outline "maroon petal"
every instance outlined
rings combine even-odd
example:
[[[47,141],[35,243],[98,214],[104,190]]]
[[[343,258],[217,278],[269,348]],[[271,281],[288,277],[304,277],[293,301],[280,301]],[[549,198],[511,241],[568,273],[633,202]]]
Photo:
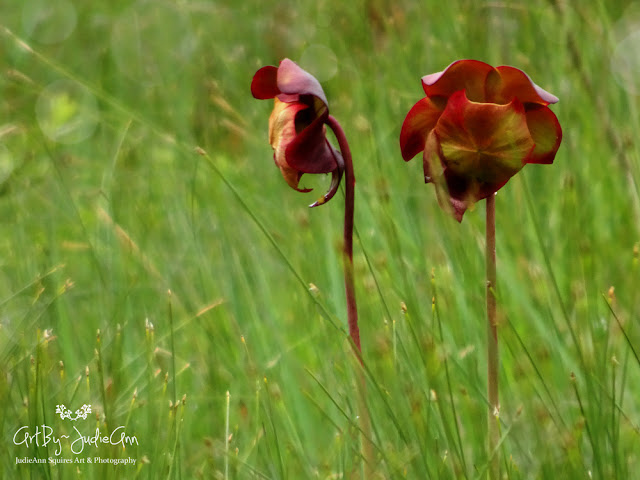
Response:
[[[495,69],[491,66],[483,62],[475,60],[459,60],[449,65],[444,71],[422,77],[422,82],[425,93],[430,97],[440,96],[447,97],[451,96],[456,91],[464,90],[471,101],[478,102],[486,102],[486,89],[487,79],[492,72],[495,76]]]
[[[425,97],[414,105],[407,115],[403,123],[400,136],[400,146],[403,157],[405,161],[409,161],[419,153],[424,150],[426,138],[429,133],[435,126],[441,114],[443,109],[430,98]]]
[[[539,107],[541,108],[531,109],[526,111],[527,124],[531,135],[535,143],[535,147],[525,163],[549,164],[553,163],[557,151],[560,145],[562,138],[562,130],[558,120],[554,113],[548,107]]]
[[[321,197],[315,202],[308,207],[313,208],[324,204],[331,200],[337,191],[343,175],[344,169],[344,161],[340,153],[336,151],[337,158],[338,164],[338,168],[332,172],[332,180],[328,191]]]
[[[326,129],[324,124],[329,112],[325,110],[324,114],[317,117],[313,120],[311,124],[298,133],[286,148],[286,161],[293,168],[304,173],[328,173],[332,172],[338,168],[337,159],[337,153],[326,138]]]
[[[518,98],[518,100],[524,104],[529,103],[533,103],[545,106],[554,103],[558,103],[558,98],[536,85],[525,72],[510,66],[501,66],[496,69],[500,75],[502,81],[498,92],[496,92],[496,98],[489,100],[498,103],[508,103],[514,98]]]
[[[434,178],[440,204],[447,198],[455,217],[460,221],[465,210],[474,203],[493,194],[508,182],[510,178],[521,169],[533,151],[535,144],[528,128],[524,106],[516,99],[505,105],[472,102],[467,99],[463,91],[458,91],[452,95],[434,130],[434,135],[437,139],[437,150],[431,147],[436,152],[443,167],[444,180],[437,178],[437,164],[433,158],[434,154],[430,153],[429,165]],[[425,161],[428,152],[425,147]]]
[[[479,182],[496,183],[509,178],[522,168],[535,145],[528,129],[524,106],[516,99],[505,105],[489,103],[478,103],[469,101],[463,92],[459,91],[452,95],[435,129],[446,166],[458,174]]]
[[[271,66],[265,66],[258,70],[252,79],[251,88],[252,95],[257,99],[266,99],[273,98],[281,93],[277,85],[277,67]]]

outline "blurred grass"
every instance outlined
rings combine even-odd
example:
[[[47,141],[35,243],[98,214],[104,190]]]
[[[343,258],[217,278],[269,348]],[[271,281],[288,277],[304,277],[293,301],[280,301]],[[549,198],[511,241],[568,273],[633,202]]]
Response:
[[[303,179],[315,192],[304,197],[288,188],[273,165],[266,135],[270,103],[253,100],[248,87],[255,69],[289,56],[322,79],[333,115],[340,120],[351,143],[357,177],[355,261],[364,355],[367,364],[374,439],[384,478],[479,478],[485,467],[485,411],[483,205],[478,205],[459,226],[439,210],[432,187],[423,185],[420,161],[402,162],[397,141],[404,114],[422,95],[419,76],[441,70],[457,58],[471,58],[518,66],[561,100],[553,109],[564,128],[564,141],[553,166],[527,166],[497,197],[503,470],[508,478],[631,478],[639,466],[640,365],[631,347],[638,351],[639,153],[634,141],[640,131],[635,69],[639,52],[617,50],[624,35],[640,28],[640,17],[631,2],[392,2],[384,0],[345,2],[138,2],[58,3],[48,11],[39,0],[3,4],[0,37],[0,210],[2,220],[0,278],[0,436],[9,447],[0,455],[3,478],[133,478],[225,478],[225,453],[229,447],[229,478],[337,478],[350,476],[359,466],[353,359],[346,339],[340,249],[342,212],[339,196],[328,206],[307,210],[328,179]],[[15,465],[16,457],[51,455],[51,446],[26,448],[11,441],[19,426],[49,424],[62,433],[70,424],[54,417],[56,404],[76,409],[84,403],[93,405],[88,430],[123,425],[140,440],[138,446],[92,448],[92,455],[138,459],[136,466]],[[47,86],[62,80],[68,96],[47,94]],[[204,148],[216,170],[194,150]],[[311,296],[299,279],[317,286]],[[230,436],[225,431],[228,390]],[[622,68],[627,84],[616,82]]]

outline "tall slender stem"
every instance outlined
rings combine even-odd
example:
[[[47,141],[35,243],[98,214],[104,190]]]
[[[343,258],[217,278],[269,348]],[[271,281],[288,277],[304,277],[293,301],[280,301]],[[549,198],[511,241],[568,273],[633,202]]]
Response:
[[[335,134],[345,165],[345,206],[343,240],[344,272],[347,313],[349,332],[357,358],[359,362],[358,377],[359,384],[357,388],[358,421],[361,434],[361,453],[364,461],[363,470],[363,480],[375,479],[375,461],[374,448],[371,438],[371,421],[366,399],[366,379],[364,373],[358,319],[354,279],[353,256],[353,245],[355,180],[351,152],[344,132],[339,123],[334,117],[328,116],[327,124]]]
[[[490,480],[498,480],[500,475],[500,458],[497,450],[500,440],[499,417],[499,401],[498,378],[499,360],[496,311],[496,282],[497,278],[496,267],[495,207],[495,195],[493,194],[486,198],[486,295],[487,317],[487,360],[489,413],[488,418],[488,453],[490,457],[489,476]]]
[[[354,219],[355,179],[351,154],[345,134],[337,120],[333,116],[328,116],[327,125],[331,128],[335,135],[345,163],[345,210],[343,240],[344,268],[345,288],[347,307],[347,314],[349,333],[356,348],[359,360],[362,364],[360,338],[354,281],[353,264],[353,233]]]

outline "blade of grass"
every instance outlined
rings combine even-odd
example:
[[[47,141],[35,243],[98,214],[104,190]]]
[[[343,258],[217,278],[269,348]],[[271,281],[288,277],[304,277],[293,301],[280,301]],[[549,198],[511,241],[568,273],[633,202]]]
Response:
[[[460,462],[460,466],[465,478],[468,478],[468,473],[466,461],[463,448],[462,438],[457,419],[458,419],[451,383],[447,355],[443,354],[443,359],[447,389],[449,400],[449,406],[451,411],[452,421],[455,427],[456,438],[451,434],[449,425],[445,418],[444,407],[438,395],[438,404],[442,414],[442,420],[445,427],[445,431],[450,442],[456,446],[458,461]],[[445,343],[439,311],[439,306],[437,300],[437,292],[435,276],[435,269],[432,270],[431,279],[433,296],[432,301],[432,312],[437,324],[441,344],[444,345]]]
[[[560,307],[563,319],[571,337],[579,358],[581,368],[586,372],[586,365],[583,353],[578,339],[572,324],[555,275],[554,270],[549,257],[538,220],[535,211],[531,194],[527,182],[526,175],[520,175],[521,180],[529,213],[545,264],[556,298],[557,303]]]

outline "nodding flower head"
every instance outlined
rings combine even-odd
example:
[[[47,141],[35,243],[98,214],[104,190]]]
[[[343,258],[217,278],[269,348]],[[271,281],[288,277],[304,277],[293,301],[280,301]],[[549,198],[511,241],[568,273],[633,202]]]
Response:
[[[494,194],[527,163],[551,164],[562,140],[562,131],[556,116],[547,106],[558,101],[556,97],[539,87],[521,70],[507,66],[493,67],[477,60],[460,60],[451,64],[444,71],[422,77],[422,83],[426,96],[414,105],[404,120],[400,137],[400,146],[404,160],[408,161],[422,151],[425,182],[435,184],[438,202],[460,222],[467,208],[476,202]]]
[[[269,140],[274,152],[274,161],[281,171],[284,178],[291,187],[301,192],[307,192],[311,190],[298,188],[302,174],[332,173],[332,181],[329,191],[319,200],[311,206],[321,205],[331,199],[337,190],[344,170],[344,162],[340,153],[330,143],[326,137],[326,123],[329,116],[328,104],[323,89],[315,78],[289,59],[283,59],[278,67],[266,66],[258,70],[254,76],[251,85],[251,92],[256,99],[274,99],[274,108],[269,119]]]

